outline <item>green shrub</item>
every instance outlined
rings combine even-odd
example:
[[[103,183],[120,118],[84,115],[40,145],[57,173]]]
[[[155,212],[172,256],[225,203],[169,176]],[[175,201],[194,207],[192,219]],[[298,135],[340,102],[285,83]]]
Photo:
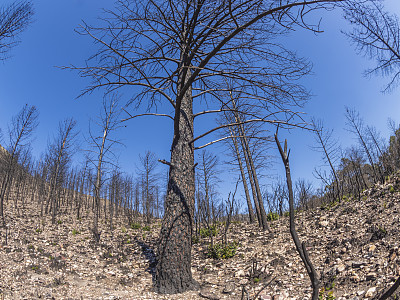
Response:
[[[267,215],[267,220],[270,221],[274,221],[279,219],[279,214],[275,212],[269,212]]]
[[[60,220],[57,221],[58,224],[62,224],[62,221]]]
[[[72,231],[73,236],[74,235],[80,234],[80,232],[78,230],[74,229]]]
[[[390,186],[389,192],[392,193],[396,192],[395,191],[394,187],[392,186]]]
[[[333,300],[337,299],[333,296],[333,291],[328,289],[322,288],[320,292],[319,297],[318,299],[321,300]]]
[[[150,226],[146,225],[148,226],[145,226],[141,229],[144,231],[150,231]]]
[[[261,280],[260,279],[256,277],[256,278],[253,279],[254,284],[255,283],[257,283]]]
[[[195,235],[197,236],[192,236],[192,244],[196,244],[199,243],[199,236]]]
[[[319,295],[319,300],[333,300],[337,299],[333,296],[333,290],[335,286],[335,282],[336,276],[334,276],[332,282],[326,286],[321,288]]]
[[[236,242],[231,242],[233,243],[228,243],[226,246],[222,244],[215,244],[213,247],[209,246],[208,249],[207,256],[214,259],[227,259],[233,257],[236,253],[238,247],[238,243]]]
[[[128,230],[124,227],[121,228],[122,233],[126,233],[127,231]]]
[[[216,225],[212,225],[214,226],[211,226],[211,228],[200,228],[200,235],[202,238],[209,237],[211,234],[211,232],[213,236],[216,236],[219,231]]]
[[[135,230],[137,230],[141,228],[141,225],[138,223],[131,223],[130,227]]]
[[[287,211],[285,213],[284,211],[284,216],[287,217],[289,217],[290,213],[291,212]]]
[[[34,266],[31,266],[31,269],[35,271],[36,271],[40,268],[36,265],[32,265]]]

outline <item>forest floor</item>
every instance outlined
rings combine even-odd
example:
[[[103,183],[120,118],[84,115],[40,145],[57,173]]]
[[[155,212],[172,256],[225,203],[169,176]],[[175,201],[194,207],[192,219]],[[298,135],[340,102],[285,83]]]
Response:
[[[11,202],[6,211],[9,228],[6,246],[4,228],[0,232],[0,299],[239,299],[245,289],[245,299],[253,299],[260,290],[265,287],[258,295],[257,299],[311,299],[311,285],[307,274],[290,238],[287,216],[270,223],[271,233],[262,232],[257,226],[240,223],[232,223],[227,239],[240,243],[235,257],[224,260],[214,260],[206,256],[209,239],[205,238],[193,246],[192,272],[194,277],[199,283],[202,289],[177,295],[160,295],[152,292],[152,275],[155,259],[154,254],[160,223],[156,222],[146,229],[142,223],[141,228],[133,229],[129,227],[126,219],[115,219],[111,231],[108,223],[100,222],[101,240],[99,245],[92,241],[90,218],[85,217],[80,220],[69,214],[59,216],[57,224],[52,225],[50,217],[40,218],[38,209],[31,203],[24,209],[10,211]],[[324,299],[374,299],[380,291],[390,286],[400,274],[400,181],[396,177],[390,182],[365,191],[361,200],[347,200],[328,208],[296,213],[297,228],[301,241],[306,242],[312,261],[324,284]]]

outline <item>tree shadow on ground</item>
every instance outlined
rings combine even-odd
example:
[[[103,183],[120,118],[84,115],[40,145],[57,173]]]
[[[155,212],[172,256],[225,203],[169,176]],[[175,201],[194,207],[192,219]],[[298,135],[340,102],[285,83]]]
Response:
[[[146,242],[141,241],[135,237],[135,242],[141,247],[142,253],[148,261],[149,262],[149,266],[144,270],[152,275],[152,281],[155,282],[156,267],[157,261],[156,255],[153,249],[150,245],[145,243]]]

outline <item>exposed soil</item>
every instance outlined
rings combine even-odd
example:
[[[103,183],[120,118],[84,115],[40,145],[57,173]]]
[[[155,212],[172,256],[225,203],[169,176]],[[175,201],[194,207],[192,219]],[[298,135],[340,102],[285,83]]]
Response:
[[[160,295],[152,292],[152,278],[155,262],[154,250],[160,228],[159,221],[152,224],[149,230],[129,228],[126,218],[113,220],[113,230],[104,222],[100,223],[101,243],[96,245],[92,240],[90,217],[85,216],[79,221],[69,213],[59,216],[57,224],[52,225],[50,217],[40,218],[38,209],[31,203],[18,210],[10,207],[13,203],[7,203],[6,210],[9,227],[5,246],[5,230],[1,229],[0,244],[0,299],[224,299],[241,299],[242,292],[251,299],[264,287],[258,295],[258,299],[311,299],[311,286],[308,276],[291,240],[288,228],[288,218],[284,217],[271,223],[271,233],[262,232],[257,226],[240,223],[232,224],[228,236],[230,241],[238,241],[240,245],[235,257],[225,260],[215,260],[206,257],[205,253],[209,244],[208,237],[193,245],[193,258],[192,265],[193,275],[201,287],[201,291],[191,291],[177,295]],[[390,182],[365,191],[361,200],[351,199],[330,208],[296,213],[297,228],[301,241],[305,241],[315,268],[322,276],[326,296],[330,294],[338,299],[374,299],[380,291],[390,286],[400,274],[400,192],[399,181],[395,178]]]

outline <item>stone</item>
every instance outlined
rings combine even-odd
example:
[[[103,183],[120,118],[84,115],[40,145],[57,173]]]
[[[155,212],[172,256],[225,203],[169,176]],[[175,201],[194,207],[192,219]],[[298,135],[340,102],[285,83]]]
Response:
[[[279,294],[274,295],[272,299],[275,300],[287,300],[289,296],[289,294],[285,291],[283,292],[282,292]]]
[[[329,222],[327,221],[322,221],[319,223],[321,227],[325,227],[329,226]]]
[[[232,282],[228,282],[225,286],[223,290],[223,293],[227,294],[231,294],[235,289],[235,284]]]
[[[272,300],[272,298],[269,294],[268,296],[265,292],[263,292],[259,294],[258,299],[259,300]]]
[[[376,291],[376,287],[371,287],[373,288],[369,288],[366,293],[365,296],[366,297],[373,297]]]
[[[351,281],[352,281],[356,283],[358,283],[360,280],[359,275],[355,273],[350,277]]]
[[[362,291],[358,291],[357,294],[359,296],[363,295],[365,292],[366,291],[360,290]]]
[[[343,264],[341,264],[337,266],[336,269],[336,273],[342,273],[346,268],[347,267]]]
[[[199,294],[200,294],[201,297],[211,300],[219,300],[220,298],[214,293],[209,290],[210,289],[205,288],[201,290]]]
[[[355,268],[360,268],[365,265],[365,263],[360,261],[356,261],[352,262],[352,267]]]
[[[389,258],[389,261],[394,261],[395,260],[397,255],[395,254],[397,253],[393,251],[393,254],[392,252]]]
[[[245,275],[245,271],[244,270],[240,270],[235,273],[235,277],[244,277]]]
[[[375,280],[377,278],[377,274],[373,272],[371,272],[366,275],[366,280],[369,281]]]

